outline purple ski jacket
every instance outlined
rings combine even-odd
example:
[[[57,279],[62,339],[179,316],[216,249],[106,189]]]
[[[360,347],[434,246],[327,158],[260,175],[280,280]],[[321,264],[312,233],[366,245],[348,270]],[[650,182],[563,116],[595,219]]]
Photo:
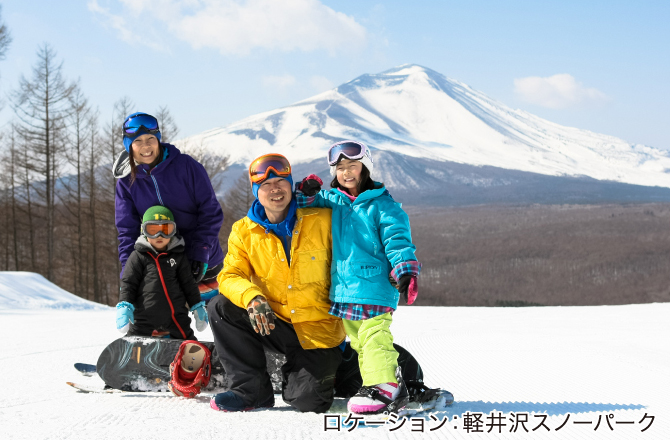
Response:
[[[121,275],[128,258],[134,249],[134,245],[141,232],[141,219],[145,211],[152,206],[163,205],[173,212],[179,233],[185,240],[185,253],[190,261],[200,261],[212,267],[222,263],[224,257],[218,237],[223,221],[223,213],[214,191],[210,180],[203,166],[191,157],[180,152],[174,145],[161,143],[164,160],[151,170],[144,164],[137,166],[137,178],[131,187],[130,182],[129,165],[123,175],[118,175],[115,197],[115,221],[118,232],[119,244],[119,257],[122,267]]]

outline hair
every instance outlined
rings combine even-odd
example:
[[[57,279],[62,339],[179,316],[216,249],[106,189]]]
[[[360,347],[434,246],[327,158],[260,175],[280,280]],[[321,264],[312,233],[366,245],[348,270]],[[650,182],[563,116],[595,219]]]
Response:
[[[360,181],[358,185],[358,189],[359,195],[365,191],[375,189],[375,184],[371,177],[370,178],[370,173],[366,166],[362,164],[362,168],[360,176]],[[345,188],[341,186],[337,179],[336,175],[331,182],[331,188],[338,188],[344,191],[349,192]],[[382,182],[380,187],[385,187]]]
[[[133,185],[137,177],[137,165],[133,155],[132,142],[131,144],[129,153],[130,175],[129,182],[131,187]],[[158,162],[154,166],[161,162],[163,157],[163,148],[159,140],[158,142],[159,143]]]

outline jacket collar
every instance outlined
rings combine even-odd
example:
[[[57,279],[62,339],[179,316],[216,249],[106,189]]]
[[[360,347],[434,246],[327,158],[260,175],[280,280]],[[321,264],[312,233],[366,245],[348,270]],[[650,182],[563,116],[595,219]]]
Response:
[[[375,186],[375,189],[365,191],[360,194],[352,201],[350,196],[346,194],[337,188],[334,188],[329,191],[335,194],[343,200],[345,204],[359,204],[365,201],[373,199],[381,196],[385,194],[390,195],[387,189],[378,182],[374,182]]]
[[[275,224],[271,223],[268,219],[264,208],[257,199],[252,204],[247,214],[250,219],[265,229],[266,232],[271,231],[280,236],[292,236],[294,226],[297,219],[297,202],[294,195],[289,205],[289,210],[287,216],[281,223]]]
[[[170,252],[183,252],[185,247],[185,241],[181,236],[177,234],[169,242],[166,250],[159,253]],[[159,254],[148,241],[144,235],[140,235],[136,241],[134,247],[136,251],[143,252],[151,252],[157,255]]]

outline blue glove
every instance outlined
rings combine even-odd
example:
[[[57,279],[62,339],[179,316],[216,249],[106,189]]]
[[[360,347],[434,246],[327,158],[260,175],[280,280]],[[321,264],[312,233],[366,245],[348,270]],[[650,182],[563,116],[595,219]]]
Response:
[[[202,280],[206,272],[208,267],[208,263],[204,263],[199,261],[193,261],[192,264],[192,272],[196,283],[200,283]]]
[[[130,322],[134,324],[134,306],[127,302],[123,301],[118,303],[116,307],[117,311],[116,318],[116,326],[118,331],[124,334],[128,332]]]
[[[205,302],[201,301],[195,305],[190,309],[196,322],[196,328],[198,332],[202,332],[207,328],[208,324],[208,315],[205,306]]]

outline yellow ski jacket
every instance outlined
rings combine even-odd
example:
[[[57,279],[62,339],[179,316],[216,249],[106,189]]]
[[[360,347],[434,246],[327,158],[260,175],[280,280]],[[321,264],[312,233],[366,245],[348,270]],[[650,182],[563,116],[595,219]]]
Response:
[[[293,325],[303,349],[331,348],[339,345],[346,338],[341,320],[327,313],[330,307],[329,294],[331,271],[331,209],[303,208],[297,210],[297,219],[294,227],[290,253],[291,266],[287,261],[281,240],[274,233],[267,233],[263,227],[246,217],[234,223],[228,242],[228,252],[224,260],[224,267],[217,277],[220,292],[238,307],[245,308],[254,297],[261,295],[266,298],[277,317]]]

